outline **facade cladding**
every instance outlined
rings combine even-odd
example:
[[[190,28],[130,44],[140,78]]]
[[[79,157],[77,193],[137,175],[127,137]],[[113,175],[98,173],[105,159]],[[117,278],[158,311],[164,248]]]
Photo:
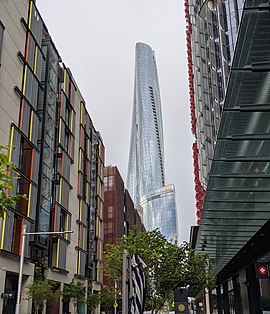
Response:
[[[62,62],[60,57],[34,2],[24,0],[19,2],[15,1],[0,2],[0,51],[1,55],[0,82],[0,145],[10,146],[10,159],[17,167],[20,177],[15,183],[14,193],[27,194],[27,199],[22,199],[6,211],[0,225],[0,265],[1,291],[6,292],[11,291],[15,297],[10,300],[0,298],[0,313],[13,313],[16,298],[19,264],[17,257],[21,254],[22,226],[27,225],[27,232],[39,232],[71,230],[75,233],[55,236],[37,235],[27,237],[25,255],[29,263],[24,264],[22,313],[31,313],[31,303],[25,296],[24,286],[33,280],[35,264],[48,267],[47,278],[58,283],[57,288],[62,290],[64,285],[70,283],[73,278],[85,284],[87,279],[94,281],[93,288],[99,290],[102,283],[103,217],[104,190],[103,183],[104,148],[100,134],[95,129],[86,108],[86,104],[70,71]],[[47,306],[46,313],[59,313],[72,311],[71,303],[58,301]]]
[[[120,238],[128,234],[130,229],[136,226],[136,232],[146,231],[145,230],[144,226],[131,198],[128,191],[124,186],[124,182],[116,166],[109,166],[104,168],[104,249],[106,252],[106,244],[117,244]],[[115,283],[108,279],[105,274],[104,279],[104,284],[111,287],[114,287]]]
[[[188,65],[189,88],[192,132],[195,138],[195,141],[192,147],[193,151],[196,199],[198,224],[200,224],[202,214],[203,204],[206,192],[216,141],[220,123],[222,110],[235,48],[243,7],[243,0],[213,1],[191,0],[185,0],[186,33]],[[211,6],[215,6],[213,10],[208,9]]]
[[[142,43],[136,43],[136,50],[134,97],[129,158],[128,171],[127,186],[134,203],[143,207],[143,221],[147,230],[152,230],[158,227],[163,234],[169,235],[168,239],[173,239],[177,236],[176,219],[176,208],[172,206],[171,198],[172,196],[164,192],[163,188],[165,184],[164,171],[164,149],[163,130],[161,104],[158,76],[156,62],[154,53],[149,45]],[[148,203],[144,198],[151,197],[153,192],[159,188],[159,192],[164,204],[167,202],[168,206],[164,206],[164,211],[159,213],[157,221],[154,212],[160,209],[158,202],[152,202]],[[160,221],[167,221],[166,225],[160,225]],[[171,217],[170,221],[165,217]],[[148,212],[153,210],[153,213]]]
[[[141,231],[145,230],[143,225],[140,219],[136,209],[134,209],[134,204],[130,196],[128,190],[124,186],[124,182],[116,166],[109,166],[104,168],[104,244],[108,243],[113,244],[117,244],[119,239],[124,235],[128,235],[130,229],[136,226],[136,231]]]
[[[217,287],[212,293],[213,313],[263,314],[270,311],[269,270],[270,254],[269,250],[270,232],[269,207],[270,201],[270,189],[269,178],[270,152],[269,130],[270,78],[269,74],[270,54],[270,21],[269,0],[246,0],[243,5],[242,1],[206,1],[202,3],[196,3],[197,7],[187,6],[188,32],[188,38],[192,39],[191,44],[193,50],[196,46],[193,22],[198,24],[201,18],[207,26],[214,13],[219,21],[219,42],[224,43],[221,47],[230,59],[220,59],[228,64],[229,74],[228,79],[222,71],[225,97],[220,100],[222,112],[219,124],[218,134],[214,138],[215,142],[214,153],[208,155],[211,159],[209,175],[207,179],[207,189],[203,204],[203,210],[197,231],[192,234],[197,253],[203,252],[209,255],[210,272],[216,276]],[[191,69],[194,71],[196,54],[192,50],[189,55],[194,65]],[[197,89],[196,84],[191,83],[195,96]],[[199,123],[195,121],[196,132],[199,133]],[[202,157],[198,146],[198,164]],[[212,38],[212,34],[208,32],[203,35]],[[195,101],[195,114],[199,103]],[[208,44],[207,53],[212,45]],[[194,82],[198,74],[194,73]]]

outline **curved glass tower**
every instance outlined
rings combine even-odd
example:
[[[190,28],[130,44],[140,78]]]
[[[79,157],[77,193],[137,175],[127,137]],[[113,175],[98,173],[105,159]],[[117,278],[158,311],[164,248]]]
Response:
[[[127,187],[135,204],[142,206],[144,224],[147,230],[151,230],[157,228],[169,239],[177,239],[177,233],[176,213],[174,187],[169,194],[166,191],[164,173],[164,157],[163,130],[161,106],[160,94],[156,62],[154,51],[146,44],[137,42],[136,47],[135,78],[134,89],[134,99],[132,120],[130,150],[129,157]],[[150,201],[156,198],[156,201]],[[172,207],[172,199],[174,204]]]

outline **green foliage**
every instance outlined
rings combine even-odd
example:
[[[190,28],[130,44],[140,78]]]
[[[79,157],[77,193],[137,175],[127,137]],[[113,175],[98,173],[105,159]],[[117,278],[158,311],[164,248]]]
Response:
[[[39,309],[42,309],[45,303],[49,303],[53,302],[56,298],[60,296],[60,291],[55,289],[56,284],[53,282],[46,280],[34,280],[32,283],[26,286],[27,291],[26,292],[27,296],[33,300],[35,310],[35,314],[39,312]]]
[[[157,230],[153,230],[136,234],[135,231],[131,231],[128,236],[122,237],[117,245],[107,245],[105,255],[105,267],[104,271],[107,277],[118,282],[118,286],[121,286],[122,276],[122,253],[124,249],[128,250],[130,254],[138,253],[147,265],[146,279],[147,285],[147,308],[153,310],[160,310],[164,306],[165,302],[171,303],[173,297],[172,293],[175,288],[180,287],[185,287],[189,285],[195,292],[201,291],[206,285],[211,289],[215,280],[205,272],[208,258],[206,254],[201,255],[197,255],[188,243],[184,243],[179,247],[173,245]]]
[[[87,295],[87,299],[86,301],[88,309],[88,310],[92,311],[93,310],[99,305],[100,301],[100,297],[97,293],[93,293],[89,291],[88,291]]]
[[[74,309],[77,314],[78,306],[85,303],[86,302],[85,297],[85,287],[82,283],[78,282],[75,283],[73,279],[72,282],[69,284],[64,286],[64,288],[62,294],[64,298],[68,298],[72,301],[74,308]]]
[[[115,302],[115,293],[114,289],[110,289],[109,287],[105,286],[102,287],[100,294],[100,304],[103,310],[107,313],[109,312],[109,311],[112,307]]]
[[[14,189],[14,181],[18,179],[19,178],[19,174],[16,170],[16,168],[14,164],[10,161],[9,160],[9,148],[4,147],[0,145],[0,217],[2,217],[5,211],[9,206],[13,206],[15,202],[22,198],[27,198],[26,195],[18,195],[20,194],[13,195],[12,193]]]

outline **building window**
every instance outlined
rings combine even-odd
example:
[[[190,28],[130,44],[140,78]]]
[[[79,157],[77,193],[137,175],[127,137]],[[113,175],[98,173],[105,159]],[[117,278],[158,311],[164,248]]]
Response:
[[[31,186],[30,182],[26,179],[22,177],[21,177],[18,182],[18,194],[27,196],[25,197],[27,198],[20,198],[17,203],[17,210],[21,213],[26,216],[29,216],[30,204],[31,197],[30,190],[30,186]]]
[[[20,162],[19,167],[20,171],[24,174],[29,178],[32,178],[32,173],[33,153],[33,149],[26,140],[22,137],[21,141],[21,145]]]
[[[0,20],[0,66],[1,64],[1,60],[2,50],[3,40],[4,30],[4,26]]]
[[[104,183],[105,191],[112,191],[114,187],[114,176],[105,176],[104,179]]]
[[[108,206],[108,219],[110,219],[114,218],[114,207],[112,206]]]
[[[58,230],[62,232],[67,231],[66,229],[67,227],[67,214],[63,211],[61,211],[60,216],[60,230]]]

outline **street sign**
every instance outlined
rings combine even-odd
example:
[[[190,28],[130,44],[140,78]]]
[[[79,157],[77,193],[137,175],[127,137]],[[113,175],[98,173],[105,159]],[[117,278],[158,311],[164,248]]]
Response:
[[[269,277],[269,265],[270,264],[266,263],[257,262],[256,264],[255,262],[255,266],[256,278],[259,279],[268,279]]]
[[[175,302],[175,313],[178,314],[187,314],[189,313],[188,304],[187,302]]]
[[[179,288],[174,290],[174,306],[175,314],[188,314],[189,312],[188,304],[187,289]]]
[[[14,294],[12,293],[3,293],[2,292],[1,297],[5,299],[10,299],[14,298]]]
[[[117,308],[118,306],[118,304],[116,302],[113,304],[114,308]]]

